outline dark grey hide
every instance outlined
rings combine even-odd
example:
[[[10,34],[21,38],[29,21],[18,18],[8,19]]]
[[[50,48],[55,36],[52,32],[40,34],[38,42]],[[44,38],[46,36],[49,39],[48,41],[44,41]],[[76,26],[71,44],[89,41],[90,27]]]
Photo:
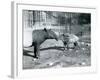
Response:
[[[35,58],[39,58],[40,56],[40,46],[45,40],[50,39],[54,39],[58,41],[57,35],[50,29],[48,31],[45,27],[43,30],[34,30],[32,33],[32,40],[33,38],[32,45],[30,47],[34,46],[34,56]]]

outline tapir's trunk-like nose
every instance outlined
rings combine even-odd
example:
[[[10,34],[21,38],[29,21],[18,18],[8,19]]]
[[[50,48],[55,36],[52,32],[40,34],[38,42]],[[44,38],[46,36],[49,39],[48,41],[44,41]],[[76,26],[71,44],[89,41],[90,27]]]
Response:
[[[58,37],[56,37],[55,40],[58,41]]]
[[[55,40],[58,41],[58,37],[55,33]]]
[[[58,41],[58,38],[56,38],[56,41]]]

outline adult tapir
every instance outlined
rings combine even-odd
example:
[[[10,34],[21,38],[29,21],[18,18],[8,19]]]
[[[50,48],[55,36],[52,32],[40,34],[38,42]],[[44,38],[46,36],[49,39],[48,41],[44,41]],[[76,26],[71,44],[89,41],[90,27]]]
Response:
[[[34,56],[35,58],[39,58],[40,56],[40,46],[45,40],[50,39],[54,39],[58,41],[57,35],[55,34],[56,33],[51,30],[52,29],[47,29],[45,28],[41,30],[34,30],[32,33],[32,45],[30,47],[34,46]]]

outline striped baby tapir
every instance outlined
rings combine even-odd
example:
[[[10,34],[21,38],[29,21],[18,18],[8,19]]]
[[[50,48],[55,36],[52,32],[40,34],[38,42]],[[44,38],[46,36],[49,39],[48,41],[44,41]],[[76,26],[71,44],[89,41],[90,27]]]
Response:
[[[64,45],[64,51],[67,47],[67,49],[71,48],[75,48],[76,46],[79,47],[79,37],[77,37],[77,36],[73,34],[66,33],[61,35],[60,36],[62,41]]]

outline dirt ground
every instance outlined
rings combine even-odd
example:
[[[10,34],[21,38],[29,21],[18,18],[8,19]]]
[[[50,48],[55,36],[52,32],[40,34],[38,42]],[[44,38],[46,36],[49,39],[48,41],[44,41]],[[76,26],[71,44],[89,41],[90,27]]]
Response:
[[[36,59],[36,60],[31,56],[34,55],[33,50],[34,50],[33,47],[29,48],[24,48],[23,53],[24,54],[23,57],[23,69],[33,69],[48,68],[55,68],[70,67],[77,67],[86,66],[90,66],[91,64],[91,46],[90,37],[88,36],[84,36],[80,37],[80,48],[71,49],[67,50],[64,51],[63,44],[61,41],[58,41],[58,42],[54,40],[47,40],[41,45],[40,50],[40,59]]]

